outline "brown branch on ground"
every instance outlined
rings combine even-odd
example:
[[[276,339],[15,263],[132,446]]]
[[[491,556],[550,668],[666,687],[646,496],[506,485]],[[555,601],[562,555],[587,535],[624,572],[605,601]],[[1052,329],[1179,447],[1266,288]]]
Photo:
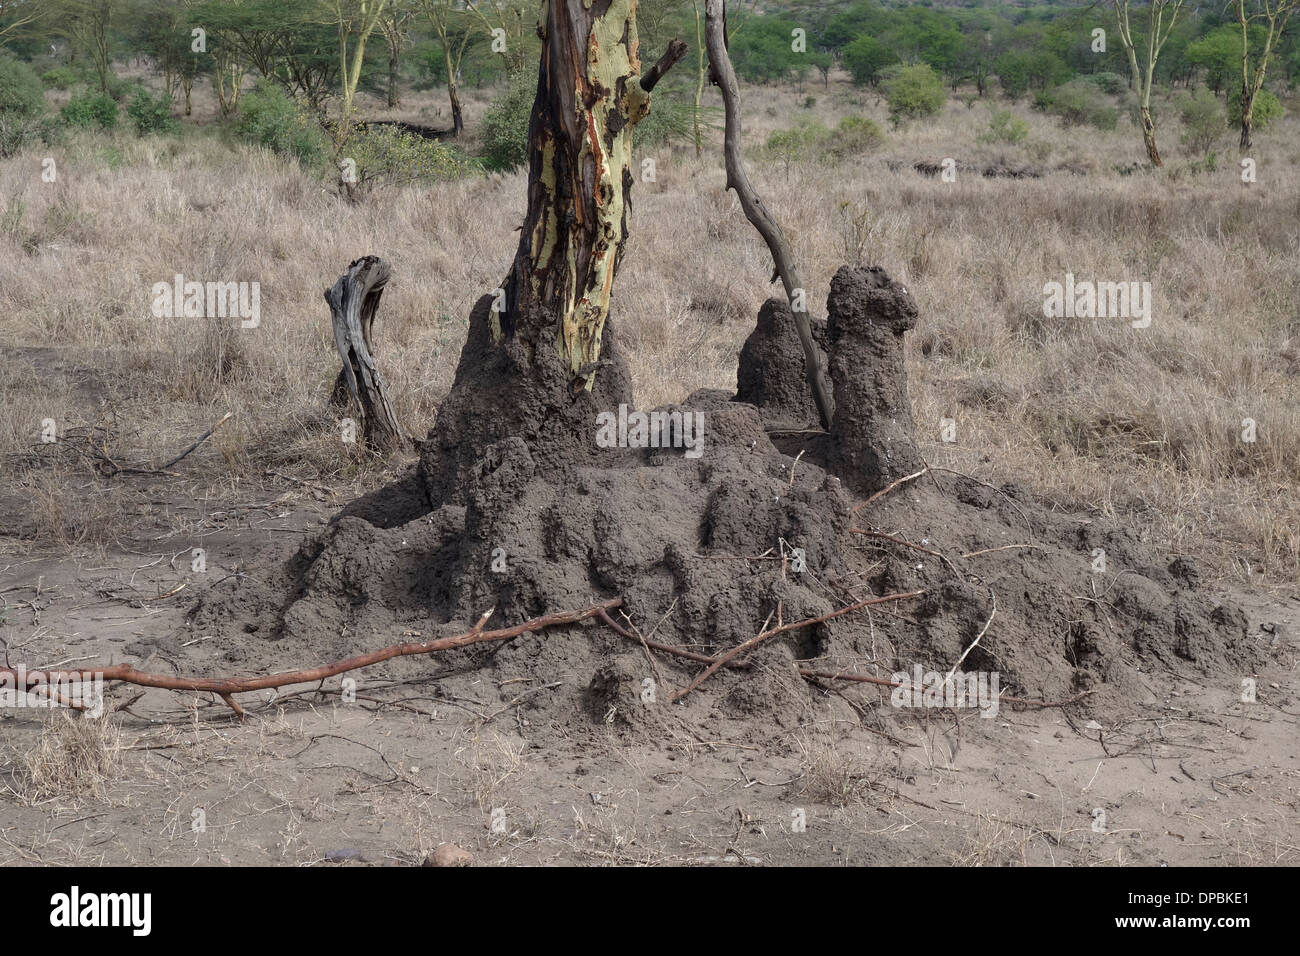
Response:
[[[27,689],[37,686],[99,678],[106,682],[118,682],[178,691],[208,692],[217,694],[240,716],[245,712],[230,695],[302,683],[321,681],[345,672],[359,669],[397,657],[426,654],[459,648],[476,643],[507,640],[552,626],[574,623],[603,615],[622,604],[622,598],[615,598],[580,610],[563,611],[537,617],[511,627],[490,631],[483,630],[494,610],[484,613],[473,628],[459,635],[425,642],[410,642],[397,644],[318,667],[247,678],[204,678],[180,677],[139,671],[126,664],[79,668],[72,670],[24,671]],[[19,676],[18,668],[0,667],[0,674],[16,682]]]
[[[825,622],[868,606],[920,596],[924,590],[904,593],[892,594],[861,601],[821,616],[766,629],[717,658],[686,687],[675,692],[670,699],[674,703],[699,686],[701,683],[736,656],[756,646],[765,639],[780,633]]]

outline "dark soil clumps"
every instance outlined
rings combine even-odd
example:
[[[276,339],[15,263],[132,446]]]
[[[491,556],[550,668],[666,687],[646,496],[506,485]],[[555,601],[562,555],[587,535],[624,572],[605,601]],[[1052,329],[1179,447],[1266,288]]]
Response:
[[[193,625],[225,643],[228,660],[283,668],[334,659],[420,636],[425,640],[464,631],[489,607],[495,628],[617,597],[624,603],[613,615],[631,637],[593,621],[436,656],[393,660],[377,671],[387,677],[439,679],[439,687],[496,687],[504,704],[520,691],[481,678],[529,679],[542,689],[520,707],[559,734],[603,724],[642,734],[719,719],[790,727],[833,702],[822,682],[802,679],[799,668],[880,676],[920,667],[945,672],[966,654],[963,671],[997,671],[1003,693],[1059,700],[1091,689],[1084,706],[1101,710],[1152,695],[1137,667],[1144,661],[1204,672],[1249,673],[1261,652],[1247,637],[1243,613],[1198,589],[1199,572],[1187,560],[1161,561],[1125,529],[1040,506],[1010,484],[998,488],[946,473],[929,473],[854,513],[864,495],[922,467],[914,441],[903,359],[904,334],[918,321],[912,297],[880,269],[842,268],[831,283],[827,322],[817,330],[836,395],[831,434],[788,437],[779,448],[768,435],[773,424],[816,421],[793,324],[783,303],[767,302],[742,353],[738,396],[704,389],[657,413],[689,434],[673,413],[704,415],[699,447],[601,447],[596,416],[635,410],[615,331],[608,328],[592,392],[571,388],[572,373],[527,320],[503,346],[489,341],[490,298],[477,303],[454,382],[411,476],[350,506],[284,565],[227,581],[194,610]],[[668,700],[705,666],[641,646],[636,634],[700,655],[718,655],[770,627],[825,615],[873,596],[914,591],[922,595],[780,633],[719,671],[677,705]],[[1093,571],[1094,548],[1107,550],[1108,572]],[[876,706],[889,711],[887,689]]]

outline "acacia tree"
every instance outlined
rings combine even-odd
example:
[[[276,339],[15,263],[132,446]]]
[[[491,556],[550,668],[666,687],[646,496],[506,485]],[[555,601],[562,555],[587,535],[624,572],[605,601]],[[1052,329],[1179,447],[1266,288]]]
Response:
[[[1256,0],[1249,4],[1244,0],[1232,0],[1234,13],[1241,32],[1241,130],[1239,146],[1242,151],[1252,146],[1252,115],[1256,96],[1262,88],[1268,63],[1275,46],[1299,0]],[[1262,46],[1258,52],[1254,70],[1250,69],[1250,25],[1261,21],[1266,28]]]
[[[1151,90],[1160,53],[1174,28],[1184,0],[1149,0],[1142,14],[1134,16],[1132,0],[1110,0],[1116,11],[1119,35],[1129,61],[1130,77],[1138,92],[1140,117],[1146,149],[1153,166],[1161,166],[1162,162],[1155,139],[1155,130],[1150,107]],[[1134,36],[1134,20],[1143,31]],[[1138,47],[1142,50],[1142,62],[1139,61]]]
[[[391,108],[398,106],[400,101],[399,80],[401,54],[409,38],[410,25],[415,16],[417,8],[413,0],[389,0],[388,6],[380,18],[378,27],[386,43],[388,56],[388,74],[386,96],[387,106]]]
[[[4,46],[29,27],[33,27],[49,10],[47,6],[34,0],[0,0],[0,47]]]
[[[537,6],[521,0],[467,0],[465,7],[476,15],[492,38],[492,51],[502,56],[508,72],[512,74],[523,71],[526,61],[525,30],[530,21],[529,12]]]
[[[514,333],[516,321],[539,322],[554,327],[558,348],[572,375],[575,392],[593,387],[613,283],[627,236],[632,173],[632,129],[649,113],[651,92],[668,69],[686,55],[686,44],[674,39],[661,59],[646,74],[641,72],[636,21],[637,0],[547,0],[539,28],[542,44],[537,89],[529,125],[528,205],[517,252],[503,287],[506,309],[492,313],[491,335],[498,343]]]
[[[453,135],[458,137],[464,128],[462,105],[459,96],[459,77],[462,61],[473,31],[473,23],[457,8],[463,5],[456,0],[425,0],[425,7],[441,47],[453,121]]]
[[[336,147],[341,147],[348,137],[351,128],[355,97],[360,81],[367,42],[379,23],[387,4],[387,0],[321,0],[331,25],[336,28],[338,37],[341,93],[340,116],[334,137]]]
[[[72,40],[74,44],[90,54],[102,93],[108,93],[111,62],[110,50],[111,30],[120,15],[120,0],[65,0],[55,12],[60,31]]]

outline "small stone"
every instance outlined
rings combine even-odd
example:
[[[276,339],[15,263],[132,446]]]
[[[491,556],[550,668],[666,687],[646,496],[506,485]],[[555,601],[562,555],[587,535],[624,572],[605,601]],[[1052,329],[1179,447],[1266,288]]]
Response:
[[[472,861],[472,855],[467,851],[455,845],[445,843],[440,845],[427,857],[422,865],[428,867],[456,867],[469,866]]]

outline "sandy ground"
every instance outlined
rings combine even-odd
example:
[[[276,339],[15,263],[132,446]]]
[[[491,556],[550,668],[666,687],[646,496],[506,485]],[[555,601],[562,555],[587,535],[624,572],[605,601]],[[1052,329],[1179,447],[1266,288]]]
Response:
[[[71,726],[85,719],[13,708],[2,711],[0,862],[54,864],[417,864],[444,841],[467,849],[477,864],[581,864],[1294,865],[1300,858],[1300,675],[1300,604],[1233,594],[1257,627],[1275,636],[1273,663],[1257,676],[1257,703],[1244,704],[1238,687],[1151,674],[1149,699],[1099,727],[1070,712],[1003,710],[996,719],[942,710],[917,718],[897,711],[884,724],[836,699],[792,726],[758,728],[733,740],[692,729],[631,736],[617,725],[547,726],[531,705],[534,693],[580,694],[591,675],[575,673],[565,686],[534,688],[527,681],[474,674],[394,685],[370,670],[356,674],[356,701],[343,702],[336,677],[319,694],[310,686],[244,696],[244,722],[212,697],[115,686],[93,741]],[[11,664],[74,666],[127,660],[146,670],[177,672],[157,644],[179,634],[191,660],[210,658],[210,676],[238,671],[184,621],[191,600],[226,577],[291,553],[304,533],[321,526],[345,498],[278,483],[240,490],[237,500],[195,500],[181,483],[163,479],[133,489],[153,512],[131,547],[94,556],[35,556],[3,538],[0,584],[7,606],[4,635]],[[95,771],[60,779],[50,762],[78,765],[89,752],[107,757]],[[200,544],[209,555],[205,573],[191,571],[190,549]]]

